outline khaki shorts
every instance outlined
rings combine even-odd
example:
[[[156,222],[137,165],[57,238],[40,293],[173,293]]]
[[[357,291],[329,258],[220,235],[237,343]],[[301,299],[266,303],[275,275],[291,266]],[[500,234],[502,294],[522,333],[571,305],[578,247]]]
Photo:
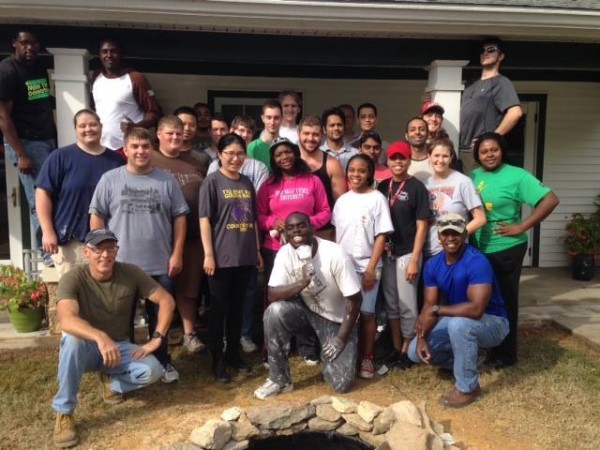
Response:
[[[76,267],[85,263],[83,256],[83,249],[84,245],[81,241],[71,240],[66,243],[66,244],[58,246],[58,253],[50,255],[55,265],[59,279],[65,274]]]

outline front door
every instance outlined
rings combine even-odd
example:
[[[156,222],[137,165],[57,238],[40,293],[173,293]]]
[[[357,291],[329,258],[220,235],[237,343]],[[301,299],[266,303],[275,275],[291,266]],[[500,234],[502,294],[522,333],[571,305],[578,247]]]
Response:
[[[511,132],[506,136],[509,149],[507,156],[508,163],[524,168],[543,181],[542,167],[543,149],[543,116],[545,109],[546,95],[520,95],[524,115]],[[539,226],[528,230],[528,248],[523,262],[523,266],[537,266],[539,251]],[[521,212],[523,219],[531,214],[532,208],[524,205]]]

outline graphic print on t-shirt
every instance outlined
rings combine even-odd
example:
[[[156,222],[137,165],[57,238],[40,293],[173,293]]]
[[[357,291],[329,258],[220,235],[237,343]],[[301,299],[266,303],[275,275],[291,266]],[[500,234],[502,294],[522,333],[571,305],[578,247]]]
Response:
[[[254,230],[253,212],[252,205],[252,194],[250,190],[244,189],[224,189],[222,193],[225,199],[235,199],[231,206],[229,219],[226,228],[230,230],[235,229],[241,232],[246,232],[250,230]]]
[[[144,213],[157,214],[161,212],[161,199],[159,190],[154,188],[135,188],[125,184],[124,188],[121,191],[121,200],[120,198],[121,212],[129,214]]]
[[[445,214],[447,209],[447,205],[450,205],[452,200],[455,188],[454,186],[444,186],[446,187],[432,188],[429,191],[430,205],[432,212],[433,216],[431,221],[434,222],[441,216]]]
[[[25,83],[27,90],[27,100],[32,101],[50,97],[48,81],[46,78],[39,78],[41,79],[27,80],[26,79]]]
[[[302,200],[311,194],[310,193],[309,189],[304,187],[286,187],[279,190],[274,194],[279,198],[280,201],[285,201]]]

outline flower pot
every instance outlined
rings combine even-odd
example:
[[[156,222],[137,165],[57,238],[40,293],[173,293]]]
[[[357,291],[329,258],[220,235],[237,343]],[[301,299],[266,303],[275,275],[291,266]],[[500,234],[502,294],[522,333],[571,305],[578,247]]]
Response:
[[[595,272],[595,261],[593,255],[578,254],[573,257],[571,269],[572,269],[572,278],[576,280],[588,281],[594,278]]]
[[[24,333],[36,331],[40,329],[43,317],[44,309],[42,308],[33,309],[29,308],[11,309],[9,308],[8,312],[10,321],[17,332]]]

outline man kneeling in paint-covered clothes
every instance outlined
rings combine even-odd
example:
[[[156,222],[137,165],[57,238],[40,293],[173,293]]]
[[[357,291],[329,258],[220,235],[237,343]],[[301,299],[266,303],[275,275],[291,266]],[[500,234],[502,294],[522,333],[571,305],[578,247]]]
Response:
[[[443,250],[426,263],[424,271],[425,296],[424,305],[415,327],[416,336],[410,344],[408,355],[412,361],[435,365],[452,370],[456,381],[453,391],[438,400],[442,406],[458,408],[466,406],[480,398],[481,390],[479,383],[478,348],[491,348],[502,342],[509,330],[506,310],[490,263],[482,253],[466,243],[467,236],[466,223],[462,215],[448,214],[438,218],[437,229]]]
[[[293,390],[288,359],[291,337],[305,334],[316,334],[321,346],[322,373],[326,382],[337,392],[348,392],[355,377],[357,358],[357,320],[362,300],[359,280],[351,263],[339,245],[316,237],[308,216],[298,212],[289,215],[285,222],[285,231],[288,243],[281,248],[276,256],[272,273],[268,285],[268,299],[270,303],[263,316],[265,339],[268,353],[269,377],[265,383],[255,391],[255,397],[261,399]]]
[[[59,389],[51,404],[57,414],[54,435],[54,444],[59,448],[72,447],[79,441],[73,416],[77,403],[77,395],[83,373],[91,371],[99,372],[104,402],[110,404],[123,402],[122,394],[138,389],[158,381],[166,370],[152,354],[160,346],[166,335],[173,316],[175,304],[170,294],[141,269],[134,265],[115,261],[118,249],[116,236],[110,230],[101,228],[88,232],[82,252],[89,263],[78,267],[64,275],[59,282],[57,312],[63,332],[60,348],[57,380]],[[130,342],[132,321],[131,317],[135,303],[140,297],[159,305],[156,331],[145,345],[138,346]]]

